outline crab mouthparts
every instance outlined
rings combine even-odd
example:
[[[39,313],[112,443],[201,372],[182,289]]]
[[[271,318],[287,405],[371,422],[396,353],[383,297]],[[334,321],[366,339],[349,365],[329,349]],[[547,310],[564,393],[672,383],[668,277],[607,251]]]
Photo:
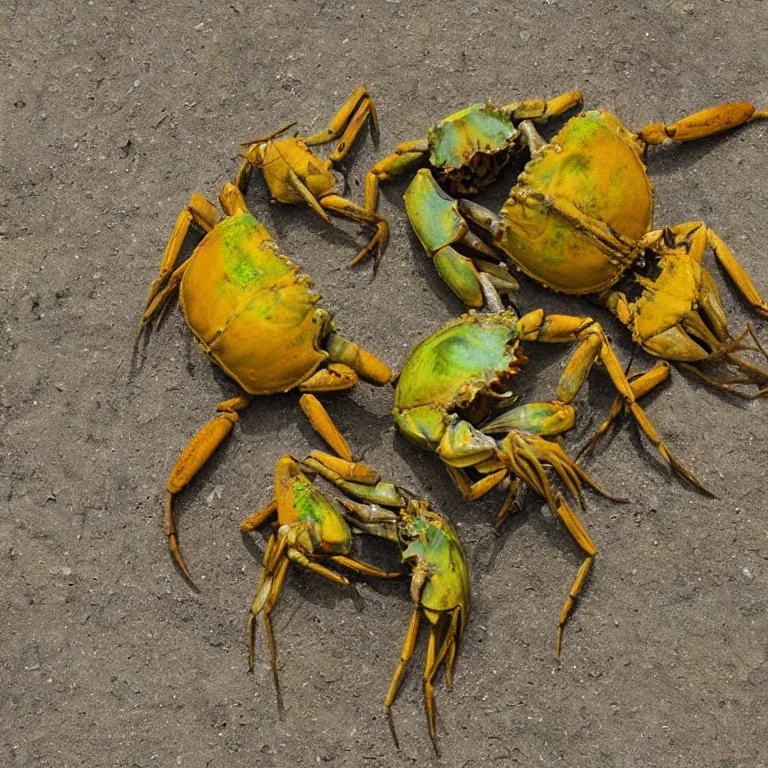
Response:
[[[478,152],[472,156],[467,165],[446,172],[446,184],[450,194],[455,195],[475,194],[494,182],[512,157]]]
[[[500,371],[496,378],[490,385],[491,389],[498,394],[502,394],[508,391],[515,378],[520,374],[521,368],[529,362],[529,358],[518,348],[513,350],[513,356],[506,369]]]

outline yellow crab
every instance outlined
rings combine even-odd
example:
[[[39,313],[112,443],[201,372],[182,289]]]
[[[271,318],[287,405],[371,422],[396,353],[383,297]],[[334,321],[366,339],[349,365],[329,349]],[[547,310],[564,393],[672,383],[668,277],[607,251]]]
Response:
[[[350,266],[357,264],[374,250],[376,265],[385,248],[389,237],[388,221],[373,209],[359,206],[342,196],[345,188],[344,178],[334,167],[344,159],[369,117],[375,142],[378,143],[378,121],[374,101],[364,87],[356,87],[331,121],[328,128],[308,137],[295,136],[278,138],[296,123],[290,124],[266,136],[250,140],[244,144],[243,162],[236,177],[236,185],[244,192],[254,168],[260,168],[273,200],[285,204],[305,203],[326,222],[330,221],[327,211],[352,220],[359,224],[375,228],[375,235],[351,262]],[[310,148],[338,139],[338,144],[326,159],[319,158]]]

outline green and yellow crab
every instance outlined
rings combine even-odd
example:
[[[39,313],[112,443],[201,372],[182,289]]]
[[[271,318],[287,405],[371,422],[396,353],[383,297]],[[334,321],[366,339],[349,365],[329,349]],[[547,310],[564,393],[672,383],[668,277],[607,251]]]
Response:
[[[464,550],[453,527],[427,500],[417,498],[389,482],[383,481],[373,469],[338,456],[314,450],[303,463],[286,454],[276,466],[274,499],[243,522],[240,529],[247,534],[276,515],[277,523],[265,549],[261,574],[248,619],[248,666],[253,671],[255,625],[261,616],[268,643],[272,673],[280,708],[282,704],[277,668],[276,645],[270,616],[278,599],[291,561],[339,585],[349,585],[348,579],[325,565],[338,565],[364,575],[385,578],[401,576],[400,572],[386,572],[359,561],[352,554],[352,533],[349,524],[366,533],[388,539],[400,547],[402,561],[411,567],[410,593],[414,606],[397,668],[384,698],[391,732],[397,744],[391,709],[414,651],[421,616],[431,625],[423,678],[424,702],[430,736],[437,752],[436,714],[432,681],[443,664],[447,687],[451,687],[458,645],[467,625],[470,606],[469,570]],[[319,474],[350,497],[337,499],[344,509],[343,513],[315,486],[309,475]],[[302,396],[302,407],[312,411],[325,409],[310,395]]]
[[[595,360],[602,362],[620,399],[651,443],[677,472],[697,488],[705,491],[697,479],[671,454],[637,400],[667,376],[668,366],[663,363],[631,381],[627,379],[601,326],[590,318],[548,314],[539,309],[520,316],[509,308],[489,314],[472,311],[444,325],[412,350],[397,379],[393,415],[398,430],[417,446],[437,454],[466,500],[475,500],[506,480],[509,491],[496,519],[499,526],[514,505],[523,483],[545,499],[552,512],[561,520],[585,556],[573,582],[558,621],[556,655],[560,654],[563,630],[591,568],[597,549],[580,519],[562,494],[554,489],[547,470],[552,470],[572,497],[583,504],[582,488],[585,484],[608,496],[564,450],[557,438],[574,426],[576,414],[572,404]],[[532,342],[574,343],[578,346],[565,367],[556,388],[555,400],[517,404],[513,386],[528,360],[523,348]]]

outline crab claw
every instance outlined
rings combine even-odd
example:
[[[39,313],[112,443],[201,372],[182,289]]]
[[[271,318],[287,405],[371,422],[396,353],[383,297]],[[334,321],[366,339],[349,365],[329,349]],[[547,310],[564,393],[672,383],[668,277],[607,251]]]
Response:
[[[485,303],[481,278],[486,274],[499,293],[516,293],[519,286],[506,265],[500,263],[500,256],[469,229],[469,225],[460,211],[459,202],[448,195],[441,189],[428,169],[420,169],[404,194],[405,207],[412,226],[427,254],[433,260],[439,275],[468,308],[482,308]]]

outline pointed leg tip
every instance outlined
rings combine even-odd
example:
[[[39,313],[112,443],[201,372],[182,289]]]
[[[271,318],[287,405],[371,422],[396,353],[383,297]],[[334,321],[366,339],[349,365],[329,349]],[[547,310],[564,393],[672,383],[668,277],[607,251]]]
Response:
[[[192,577],[188,569],[184,565],[180,565],[176,563],[183,577],[192,591],[199,594],[201,591]]]
[[[387,718],[388,724],[395,748],[398,750],[400,749],[400,745],[397,736],[394,723],[394,719],[391,707],[387,705]]]
[[[179,549],[178,542],[175,536],[168,536],[168,542],[169,552],[176,568],[177,568],[192,589],[197,592],[200,591],[193,579],[184,559],[181,554]]]
[[[193,580],[189,571],[185,568],[183,568],[182,573],[188,585],[192,591],[199,594],[201,591],[194,580]]]
[[[675,463],[674,469],[691,485],[704,495],[710,498],[716,499],[718,498],[717,494],[708,488],[696,478],[693,474],[689,472],[681,465]]]
[[[356,266],[360,263],[367,257],[370,251],[370,245],[364,248],[351,260],[345,265],[349,268],[351,268]]]

